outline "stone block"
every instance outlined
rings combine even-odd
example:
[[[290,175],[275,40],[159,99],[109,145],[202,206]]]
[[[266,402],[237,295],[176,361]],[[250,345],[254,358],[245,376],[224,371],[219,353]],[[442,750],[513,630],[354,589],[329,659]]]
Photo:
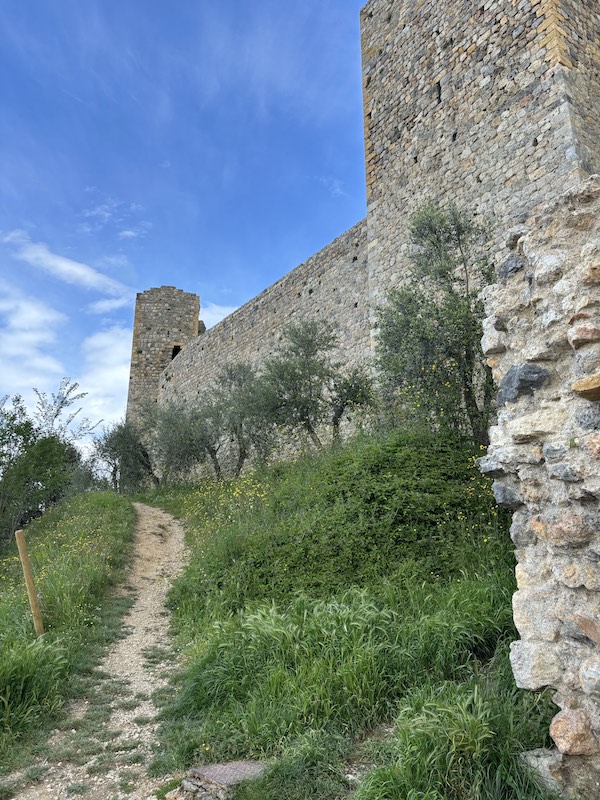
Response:
[[[580,379],[573,383],[571,388],[574,393],[587,400],[594,401],[600,400],[600,373],[596,373],[594,374]]]
[[[560,752],[564,754],[575,755],[592,755],[600,752],[600,744],[592,731],[588,715],[582,709],[568,709],[558,713],[554,718],[550,727],[550,734]]]
[[[563,668],[560,658],[554,647],[548,645],[547,643],[517,641],[510,644],[510,661],[517,686],[524,689],[539,690],[547,686],[556,686],[560,681]]]

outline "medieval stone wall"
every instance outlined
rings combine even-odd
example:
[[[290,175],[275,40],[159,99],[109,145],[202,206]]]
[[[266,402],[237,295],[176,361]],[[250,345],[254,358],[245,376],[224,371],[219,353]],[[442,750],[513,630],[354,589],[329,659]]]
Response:
[[[345,363],[353,365],[365,363],[370,355],[368,309],[366,225],[363,221],[188,345],[167,368],[160,378],[159,393],[161,403],[193,400],[209,387],[226,363],[240,361],[258,363],[273,353],[282,336],[282,328],[313,316],[334,323],[339,339],[339,355]]]
[[[492,0],[370,0],[361,12],[363,65],[370,285],[374,304],[381,302],[390,286],[398,284],[405,268],[406,225],[410,212],[427,198],[451,200],[489,218],[491,228],[500,231],[527,215],[532,208],[580,181],[585,172],[599,171],[597,100],[586,95],[594,69],[597,86],[598,52],[598,5],[596,0]],[[575,147],[573,107],[578,106],[578,129],[586,132],[586,139]],[[581,74],[574,75],[575,65],[583,67]]]
[[[561,789],[582,798],[600,798],[600,180],[597,176],[527,220],[526,224],[509,232],[506,251],[499,258],[499,282],[486,290],[487,317],[483,344],[499,387],[497,424],[490,430],[491,446],[481,464],[483,471],[496,479],[494,489],[498,502],[515,510],[511,533],[516,549],[518,590],[514,597],[514,618],[521,639],[512,646],[511,662],[518,685],[527,689],[556,688],[555,701],[560,710],[550,727],[557,753],[536,753],[530,761]],[[511,270],[502,269],[508,259]]]

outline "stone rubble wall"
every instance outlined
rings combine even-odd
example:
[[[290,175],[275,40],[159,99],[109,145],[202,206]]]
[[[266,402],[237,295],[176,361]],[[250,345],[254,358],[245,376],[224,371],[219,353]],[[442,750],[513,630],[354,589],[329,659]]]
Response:
[[[482,471],[495,479],[494,490],[498,503],[515,510],[511,531],[518,563],[516,571],[518,590],[514,597],[514,618],[521,640],[512,644],[511,661],[518,686],[536,691],[548,685],[556,689],[554,700],[560,709],[550,728],[557,751],[532,755],[532,761],[548,781],[570,795],[585,798],[600,798],[600,178],[596,175],[580,187],[571,191],[509,232],[506,249],[498,256],[498,282],[485,290],[487,316],[482,344],[498,385],[498,422],[491,430],[491,446],[481,464]]]
[[[426,199],[436,198],[444,202],[451,200],[489,220],[488,226],[499,232],[520,221],[538,204],[551,200],[592,172],[600,172],[600,145],[598,111],[598,2],[592,0],[372,0],[361,11],[370,288],[373,304],[381,303],[390,287],[401,281],[406,265],[406,228],[409,214]],[[574,125],[583,139],[576,143]]]
[[[344,363],[350,365],[364,364],[370,357],[367,273],[366,222],[362,221],[249,302],[186,346],[160,376],[159,403],[192,402],[210,386],[225,364],[242,361],[258,364],[272,353],[282,338],[282,328],[309,318],[321,318],[334,324],[339,338],[339,354]]]

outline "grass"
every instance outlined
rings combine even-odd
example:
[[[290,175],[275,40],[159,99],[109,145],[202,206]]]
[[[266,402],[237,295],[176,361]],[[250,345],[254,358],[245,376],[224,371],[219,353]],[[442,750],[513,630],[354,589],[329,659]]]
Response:
[[[263,758],[271,765],[263,777],[236,790],[236,800],[286,800],[346,798],[352,788],[344,769],[361,742],[384,721],[396,720],[390,737],[362,747],[373,767],[356,789],[356,800],[442,800],[539,800],[545,796],[522,768],[519,752],[546,744],[551,708],[545,697],[515,690],[505,645],[514,634],[510,604],[514,573],[506,519],[495,507],[488,482],[476,472],[473,452],[463,443],[430,436],[396,432],[386,437],[358,439],[348,446],[247,475],[236,481],[164,489],[149,499],[184,519],[192,558],[171,592],[174,626],[185,655],[185,669],[164,699],[161,753],[151,766],[156,775],[180,770],[193,762],[245,757]]]
[[[38,639],[34,639],[16,548],[11,544],[0,553],[0,763],[6,772],[25,758],[25,744],[34,729],[41,734],[56,718],[67,697],[76,696],[92,677],[100,652],[117,634],[121,618],[131,601],[127,596],[115,597],[106,602],[110,588],[118,581],[127,562],[133,533],[134,512],[129,501],[112,494],[85,494],[61,504],[30,525],[27,531],[27,540],[47,634]]]

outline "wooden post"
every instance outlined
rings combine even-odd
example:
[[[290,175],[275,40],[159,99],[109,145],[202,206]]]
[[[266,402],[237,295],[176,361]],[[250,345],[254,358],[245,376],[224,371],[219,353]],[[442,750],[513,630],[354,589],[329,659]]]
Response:
[[[36,636],[40,636],[44,634],[43,622],[34,583],[33,576],[25,539],[25,535],[23,530],[18,530],[15,534],[18,549],[25,580]]]

